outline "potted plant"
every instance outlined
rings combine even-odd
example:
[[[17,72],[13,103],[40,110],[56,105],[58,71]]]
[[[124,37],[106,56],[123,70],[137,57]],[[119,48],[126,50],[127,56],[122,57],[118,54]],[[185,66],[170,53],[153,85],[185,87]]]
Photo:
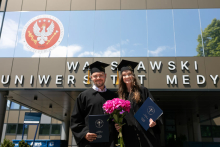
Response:
[[[4,139],[4,140],[0,147],[14,147],[16,145],[14,144],[9,140],[5,139]]]

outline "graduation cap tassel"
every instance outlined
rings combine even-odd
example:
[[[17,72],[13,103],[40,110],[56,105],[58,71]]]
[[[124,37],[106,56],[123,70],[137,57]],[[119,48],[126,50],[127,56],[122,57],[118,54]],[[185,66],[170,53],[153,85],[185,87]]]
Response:
[[[88,77],[87,84],[90,84],[90,69],[88,69]]]
[[[120,84],[119,83],[119,76],[118,67],[117,70],[117,78],[116,85]]]

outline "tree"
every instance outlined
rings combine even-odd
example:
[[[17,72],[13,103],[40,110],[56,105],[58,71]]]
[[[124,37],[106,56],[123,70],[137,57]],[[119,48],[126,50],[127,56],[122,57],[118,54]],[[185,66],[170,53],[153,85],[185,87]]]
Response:
[[[202,31],[202,35],[204,47],[204,53],[206,57],[220,56],[220,20],[217,20],[215,17],[210,24]],[[197,50],[198,54],[197,56],[203,56],[203,49],[201,35],[200,33],[197,40],[199,43],[196,50]]]

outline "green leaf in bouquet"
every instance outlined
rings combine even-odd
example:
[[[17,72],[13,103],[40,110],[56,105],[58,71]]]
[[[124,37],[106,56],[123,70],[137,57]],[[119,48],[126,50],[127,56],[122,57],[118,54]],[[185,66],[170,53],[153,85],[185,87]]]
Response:
[[[118,116],[117,114],[114,114],[113,117],[116,123],[117,122],[119,121]]]

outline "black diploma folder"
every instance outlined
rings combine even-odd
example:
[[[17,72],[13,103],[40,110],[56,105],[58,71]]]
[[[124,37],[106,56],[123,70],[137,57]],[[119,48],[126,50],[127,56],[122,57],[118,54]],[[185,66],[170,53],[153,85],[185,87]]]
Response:
[[[94,133],[98,135],[97,136],[96,140],[92,141],[91,143],[108,142],[109,142],[109,122],[107,121],[109,117],[109,115],[89,115],[89,131],[90,133]]]
[[[146,131],[148,130],[149,126],[149,121],[150,117],[153,121],[156,121],[163,113],[163,111],[158,107],[156,103],[154,103],[152,99],[148,97],[139,109],[134,116],[136,119]]]

